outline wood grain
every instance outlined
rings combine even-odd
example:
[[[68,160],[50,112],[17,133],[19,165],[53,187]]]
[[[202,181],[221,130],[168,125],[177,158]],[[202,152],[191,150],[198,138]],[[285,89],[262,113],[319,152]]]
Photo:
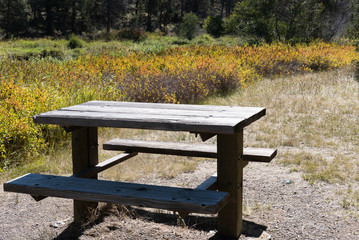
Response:
[[[229,196],[226,192],[200,190],[171,187],[156,186],[141,184],[118,182],[99,180],[81,178],[65,177],[49,175],[35,174],[28,174],[4,184],[4,191],[14,192],[74,199],[93,202],[103,202],[128,205],[141,206],[153,208],[166,209],[170,210],[175,209],[197,213],[204,213],[213,214],[217,212],[227,203]]]
[[[72,154],[73,170],[73,174],[76,174],[89,168],[95,167],[98,163],[98,133],[96,127],[83,127],[76,130],[72,132]],[[93,212],[97,206],[97,202],[82,201],[78,200],[74,200],[74,220],[79,222],[90,218]],[[94,174],[90,177],[93,179],[97,179],[97,174]]]
[[[160,154],[172,155],[185,156],[202,157],[211,158],[217,158],[217,146],[213,144],[193,143],[191,144],[187,143],[151,141],[127,139],[114,139],[103,144],[103,150],[114,150],[119,151],[138,152]],[[277,153],[277,149],[255,148],[243,148],[243,161],[260,162],[269,162],[275,157]]]
[[[101,162],[95,166],[84,170],[72,176],[73,177],[83,177],[88,178],[86,177],[91,177],[109,168],[127,160],[137,155],[139,153],[135,152],[126,152]]]
[[[228,192],[230,195],[230,199],[227,205],[218,212],[218,233],[226,237],[236,239],[240,236],[242,229],[242,206],[243,196],[242,198],[243,190],[243,161],[238,160],[243,154],[243,131],[232,135],[217,135],[217,142],[218,153],[217,166],[217,182],[218,190]]]
[[[129,128],[176,131],[185,131],[201,133],[218,134],[232,134],[236,132],[265,115],[265,108],[238,107],[174,104],[141,103],[121,102],[93,101],[78,105],[44,113],[34,116],[34,123],[51,124],[55,124],[63,126],[108,127]]]

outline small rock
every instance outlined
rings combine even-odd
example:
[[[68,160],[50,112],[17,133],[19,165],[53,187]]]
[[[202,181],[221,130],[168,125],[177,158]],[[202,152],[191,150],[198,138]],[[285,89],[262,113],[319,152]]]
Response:
[[[271,235],[264,231],[263,232],[259,238],[261,240],[271,240]]]
[[[65,225],[66,225],[66,221],[70,220],[68,219],[64,219],[66,220],[55,221],[57,222],[52,222],[50,225],[50,227],[55,228],[59,228]]]
[[[54,222],[50,224],[50,227],[55,228],[59,228],[59,224],[56,222]]]

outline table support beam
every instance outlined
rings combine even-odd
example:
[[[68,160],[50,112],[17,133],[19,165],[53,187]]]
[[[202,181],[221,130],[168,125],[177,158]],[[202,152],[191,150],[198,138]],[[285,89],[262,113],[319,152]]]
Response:
[[[97,127],[84,127],[77,129],[72,132],[72,154],[73,170],[73,174],[76,174],[89,168],[96,166],[98,163],[98,136]],[[74,221],[83,221],[89,218],[97,206],[97,203],[84,201],[74,200]],[[90,178],[97,179],[97,173]]]
[[[243,177],[243,170],[244,162],[242,158],[243,154],[243,129],[241,131],[232,135],[218,135],[217,142],[218,159],[217,162],[217,172],[218,190],[228,192],[230,193],[230,199],[226,206],[218,213],[218,231],[220,235],[232,238],[237,238],[240,236],[242,228],[242,199]]]

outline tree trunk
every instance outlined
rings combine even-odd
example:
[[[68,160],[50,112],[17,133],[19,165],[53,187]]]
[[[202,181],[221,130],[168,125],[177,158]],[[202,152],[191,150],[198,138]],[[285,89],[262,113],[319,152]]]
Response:
[[[223,18],[223,14],[225,2],[225,0],[222,0],[221,5],[221,14],[220,12],[221,20]]]
[[[76,0],[72,0],[72,7],[71,12],[72,10],[71,26],[71,32],[74,33],[75,33],[76,29],[75,31],[76,17]]]
[[[106,33],[109,34],[111,29],[112,23],[112,0],[107,0],[107,10],[106,25]]]
[[[181,22],[183,20],[184,12],[184,0],[181,0]]]
[[[10,38],[10,34],[9,29],[11,18],[11,0],[8,0],[7,3],[7,9],[6,18],[5,23],[6,21],[5,33],[5,37],[6,39]]]
[[[45,8],[46,14],[46,31],[47,35],[53,35],[54,31],[53,26],[53,17],[52,6],[51,2],[47,1],[46,2]]]
[[[151,5],[153,4],[151,0],[148,0],[147,9],[147,14],[148,12],[147,19],[147,28],[146,30],[150,32],[152,32],[152,7]]]

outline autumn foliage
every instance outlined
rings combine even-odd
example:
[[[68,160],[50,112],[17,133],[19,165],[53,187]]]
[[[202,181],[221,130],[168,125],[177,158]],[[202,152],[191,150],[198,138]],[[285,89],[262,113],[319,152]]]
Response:
[[[214,94],[226,93],[239,88],[243,88],[263,77],[273,77],[301,72],[307,72],[332,69],[346,66],[359,59],[358,54],[353,46],[330,44],[318,42],[307,45],[297,45],[293,46],[282,44],[263,45],[259,46],[231,47],[213,45],[209,46],[191,46],[170,48],[160,53],[147,53],[124,50],[115,54],[108,52],[94,55],[86,54],[76,59],[59,61],[50,58],[22,61],[8,58],[0,59],[0,169],[9,164],[21,161],[14,158],[21,152],[25,156],[33,156],[40,153],[64,139],[65,134],[59,128],[52,126],[37,125],[32,122],[32,116],[39,113],[95,99],[100,100],[133,101],[179,103],[193,103]]]

